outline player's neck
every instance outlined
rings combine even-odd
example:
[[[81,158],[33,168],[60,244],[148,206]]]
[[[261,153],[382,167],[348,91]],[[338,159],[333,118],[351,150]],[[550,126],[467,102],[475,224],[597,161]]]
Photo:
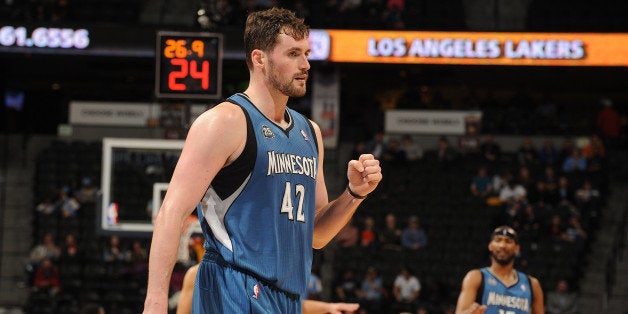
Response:
[[[274,93],[266,88],[256,88],[251,84],[244,93],[249,97],[254,105],[270,120],[281,126],[285,126],[288,123],[285,119],[285,112],[288,99],[288,96],[279,93]]]
[[[494,262],[489,268],[490,272],[506,285],[509,286],[517,282],[518,278],[517,277],[517,272],[514,270],[513,263],[506,265],[501,265]]]

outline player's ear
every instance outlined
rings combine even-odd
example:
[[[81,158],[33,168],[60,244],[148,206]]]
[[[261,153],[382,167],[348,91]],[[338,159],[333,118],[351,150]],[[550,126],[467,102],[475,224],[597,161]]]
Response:
[[[263,50],[258,49],[254,49],[251,53],[251,57],[253,65],[253,67],[259,67],[263,68],[265,66],[266,62],[266,55]]]

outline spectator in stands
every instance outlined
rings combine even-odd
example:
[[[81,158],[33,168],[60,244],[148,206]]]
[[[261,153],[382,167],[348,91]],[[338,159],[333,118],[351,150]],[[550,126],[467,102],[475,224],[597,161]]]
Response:
[[[311,270],[310,277],[308,282],[307,293],[307,299],[310,300],[321,300],[321,293],[323,292],[323,288],[321,279],[315,266],[313,266]]]
[[[419,279],[411,273],[407,267],[403,267],[395,279],[393,285],[393,290],[394,300],[391,306],[395,313],[404,312],[414,313],[417,307],[421,290],[421,285]]]
[[[334,285],[334,289],[335,295],[334,299],[338,302],[349,303],[357,303],[358,301],[357,292],[360,286],[360,282],[356,276],[354,269],[350,268],[347,268],[342,271],[340,276]]]
[[[81,186],[75,193],[75,197],[78,202],[82,204],[92,204],[96,202],[96,199],[98,190],[92,183],[92,179],[88,177],[84,177],[81,182]]]
[[[613,101],[608,98],[601,98],[600,103],[603,107],[598,113],[596,119],[596,130],[599,135],[606,142],[610,145],[615,145],[617,140],[620,138],[622,131],[622,120],[621,116],[617,110],[613,106]]]
[[[405,152],[407,161],[411,161],[420,160],[423,156],[423,148],[419,144],[414,141],[413,137],[408,134],[404,134],[401,139],[401,144],[402,148]]]
[[[519,185],[523,186],[527,193],[526,196],[527,200],[535,203],[538,199],[538,195],[536,195],[536,181],[533,177],[531,171],[529,167],[524,165],[525,166],[520,166],[518,172],[518,176],[516,180]]]
[[[539,151],[539,155],[538,157],[541,164],[545,166],[555,166],[558,162],[559,158],[558,153],[554,145],[554,141],[550,139],[546,139],[541,147]]]
[[[112,235],[109,239],[109,243],[106,246],[103,251],[103,260],[109,265],[114,265],[118,266],[124,263],[129,260],[128,252],[123,248],[120,238],[116,235]]]
[[[606,150],[604,144],[602,140],[598,135],[595,134],[590,137],[588,142],[582,149],[582,156],[587,159],[590,159],[594,154],[598,156],[604,157],[606,153]]]
[[[395,214],[390,213],[385,216],[385,224],[384,228],[380,231],[379,235],[379,239],[381,244],[381,248],[385,250],[395,250],[397,251],[401,249],[401,243],[400,239],[402,231],[397,224],[397,218]]]
[[[73,195],[70,187],[66,186],[62,188],[59,201],[61,205],[60,206],[63,219],[64,218],[72,218],[76,217],[78,211],[81,207],[81,205],[76,199]]]
[[[541,161],[538,158],[538,151],[533,142],[530,136],[525,136],[522,141],[522,142],[517,151],[517,161],[520,166],[525,166],[533,170],[533,171],[537,169]]]
[[[360,231],[354,223],[353,219],[351,219],[337,234],[334,238],[335,243],[337,244],[339,248],[343,249],[344,248],[356,247],[360,239]]]
[[[562,166],[567,158],[571,156],[573,152],[577,148],[572,138],[566,138],[563,140],[562,147],[559,149],[558,154],[558,158],[557,165]]]
[[[406,153],[403,149],[399,140],[395,138],[391,138],[388,142],[382,156],[382,160],[389,163],[393,165],[400,165],[404,164],[407,160]]]
[[[454,161],[456,158],[457,153],[454,148],[450,146],[448,139],[445,137],[440,137],[438,142],[437,153],[437,161],[442,162],[448,163]]]
[[[42,216],[47,216],[51,215],[55,213],[57,209],[57,206],[52,196],[47,196],[43,198],[43,199],[36,207],[36,211]]]
[[[60,257],[61,262],[74,262],[81,261],[82,257],[82,253],[76,241],[75,234],[70,233],[65,236],[65,240],[61,250]]]
[[[361,247],[366,248],[372,251],[376,250],[379,246],[378,231],[376,228],[375,220],[372,216],[368,215],[364,217],[363,229],[360,232],[360,243]]]
[[[557,201],[553,205],[557,206],[559,204],[565,201],[572,203],[574,200],[574,190],[569,179],[565,176],[560,176],[558,180],[557,196],[558,194]]]
[[[573,314],[577,313],[577,297],[576,293],[570,291],[568,281],[564,279],[562,279],[557,282],[556,288],[548,293],[547,298],[545,309],[547,314]]]
[[[370,141],[367,142],[366,147],[366,152],[369,153],[373,154],[377,159],[381,158],[386,150],[387,150],[387,146],[385,140],[385,136],[384,131],[378,131],[373,137]]]
[[[146,249],[143,243],[138,238],[132,241],[131,250],[127,254],[126,262],[128,263],[128,267],[125,268],[124,273],[132,275],[141,275],[147,272],[148,265],[148,254]]]
[[[494,172],[497,168],[499,160],[500,162],[502,152],[501,151],[501,146],[494,139],[493,134],[487,134],[484,139],[480,145],[480,153],[483,160],[487,165]]]
[[[586,172],[587,166],[587,161],[582,155],[581,149],[577,148],[574,148],[571,155],[566,158],[562,166],[563,173],[570,174],[582,174]]]
[[[470,187],[471,194],[483,200],[487,198],[493,191],[492,180],[488,175],[487,170],[485,166],[479,166],[477,173],[472,179]]]
[[[601,196],[599,190],[595,188],[589,180],[585,180],[581,186],[575,191],[575,199],[574,203],[579,210],[579,212],[582,216],[586,228],[596,228],[598,223],[599,217],[600,204]]]
[[[403,230],[400,238],[401,244],[404,248],[409,249],[415,251],[424,250],[428,242],[428,239],[424,229],[421,226],[418,217],[413,215],[409,217],[407,226]]]
[[[33,267],[38,267],[41,262],[45,259],[55,260],[59,258],[61,251],[57,244],[55,242],[54,235],[49,232],[44,234],[42,241],[31,249],[30,254],[30,262]]]
[[[34,291],[44,292],[53,297],[59,293],[61,289],[61,285],[59,273],[56,267],[53,262],[50,258],[44,258],[41,263],[35,274],[33,282],[33,287]]]
[[[558,201],[558,182],[559,178],[557,177],[556,172],[553,166],[547,165],[544,169],[542,177],[537,181],[536,188],[539,201],[549,204],[556,204]]]
[[[360,312],[369,313],[381,313],[384,296],[383,280],[378,274],[377,269],[371,266],[367,269],[364,277],[361,282],[360,289],[356,291],[360,305]]]
[[[499,198],[503,204],[508,205],[517,202],[521,202],[525,201],[527,196],[527,192],[524,186],[515,182],[511,175],[507,174],[502,179],[503,181],[502,186],[499,192]]]

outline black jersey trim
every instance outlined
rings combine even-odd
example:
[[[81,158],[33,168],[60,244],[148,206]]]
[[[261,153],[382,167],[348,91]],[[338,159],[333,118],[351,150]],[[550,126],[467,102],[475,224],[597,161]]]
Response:
[[[240,155],[230,164],[220,170],[212,182],[211,186],[219,197],[224,200],[236,191],[242,184],[253,170],[257,159],[257,142],[255,136],[251,119],[246,109],[236,102],[230,99],[225,101],[235,104],[244,112],[247,128],[247,137],[244,149]]]
[[[481,279],[480,284],[477,291],[476,296],[476,301],[478,304],[482,304],[482,301],[484,293],[484,273],[480,270],[482,269],[477,269],[480,271]]]

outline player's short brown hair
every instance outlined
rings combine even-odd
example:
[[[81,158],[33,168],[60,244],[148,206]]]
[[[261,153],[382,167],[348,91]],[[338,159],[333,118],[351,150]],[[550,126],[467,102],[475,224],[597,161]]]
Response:
[[[292,37],[296,40],[300,40],[309,36],[309,26],[305,24],[303,18],[298,18],[293,11],[281,8],[274,7],[270,9],[250,13],[247,18],[244,34],[244,39],[245,57],[247,65],[251,70],[252,64],[251,54],[253,50],[258,49],[265,51],[271,51],[277,43],[278,34],[283,33]]]

